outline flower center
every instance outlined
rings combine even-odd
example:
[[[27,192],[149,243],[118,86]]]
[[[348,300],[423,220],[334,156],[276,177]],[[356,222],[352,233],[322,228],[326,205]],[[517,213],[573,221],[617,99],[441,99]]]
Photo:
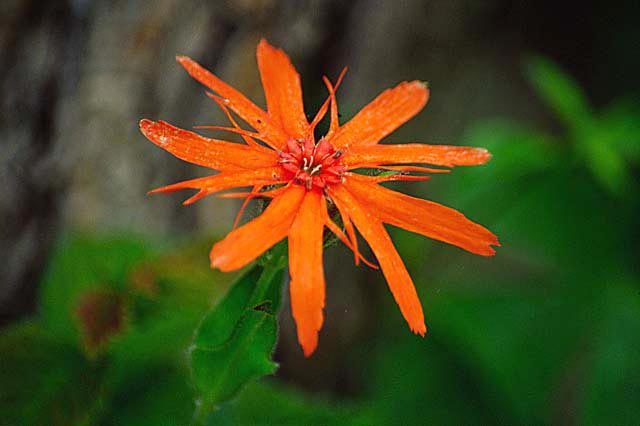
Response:
[[[285,150],[279,153],[280,158],[279,163],[284,170],[289,174],[291,179],[297,183],[305,186],[308,191],[315,187],[321,189],[325,188],[327,184],[341,183],[345,169],[341,164],[340,158],[342,154],[341,150],[336,150],[325,138],[321,138],[316,145],[312,138],[301,140],[289,139]]]

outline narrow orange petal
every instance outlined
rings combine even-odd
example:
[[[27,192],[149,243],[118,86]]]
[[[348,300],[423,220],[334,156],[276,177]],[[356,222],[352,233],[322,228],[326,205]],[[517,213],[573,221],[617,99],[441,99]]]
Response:
[[[233,192],[218,194],[217,193],[216,198],[233,199],[258,198],[263,196],[259,193],[255,194],[251,192],[247,192],[246,191],[242,192]]]
[[[356,260],[356,264],[359,264],[360,259],[368,266],[373,269],[379,269],[378,266],[364,258],[358,250],[357,247],[354,247],[349,239],[340,228],[336,223],[329,219],[325,221],[325,224],[329,230],[335,234],[349,249],[353,251]]]
[[[282,182],[282,169],[279,167],[272,167],[252,170],[247,170],[227,172],[223,172],[216,175],[179,182],[152,190],[149,194],[172,192],[184,189],[200,189],[198,193],[184,202],[185,205],[191,204],[204,196],[228,189],[258,184],[265,185]]]
[[[211,266],[226,272],[238,269],[246,265],[259,256],[272,246],[287,236],[290,227],[295,217],[306,190],[298,185],[293,185],[273,200],[261,215],[229,233],[224,239],[213,246],[210,254]]]
[[[373,176],[362,176],[371,182],[380,183],[384,182],[397,181],[425,181],[431,178],[430,176],[418,175],[412,175],[400,173],[394,173],[396,174]]]
[[[386,170],[405,172],[433,173],[450,173],[451,169],[441,169],[429,168],[418,166],[403,165],[401,166],[393,166],[377,165],[376,168]]]
[[[391,190],[370,182],[357,175],[350,175],[346,180],[344,184],[350,193],[362,203],[370,207],[383,222],[441,241],[454,245],[473,253],[486,256],[494,255],[495,251],[491,246],[500,246],[497,237],[484,227],[471,221],[458,211],[433,202],[413,197]]]
[[[385,90],[375,99],[367,105],[347,123],[340,127],[331,139],[331,143],[337,148],[345,149],[352,146],[369,145],[375,145],[382,139],[417,114],[426,105],[429,95],[429,91],[426,85],[418,80],[410,82],[402,82],[394,88]]]
[[[281,50],[270,45],[266,40],[262,38],[257,48],[257,59],[269,115],[273,123],[279,125],[290,136],[294,138],[303,138],[309,134],[309,124],[305,115],[301,88],[300,77],[287,55]]]
[[[331,130],[337,130],[338,124],[338,118],[337,105],[335,101],[335,93],[340,85],[348,67],[344,67],[338,77],[335,86],[331,84],[327,77],[323,75],[323,80],[330,93],[325,101],[319,109],[310,125],[310,131],[312,132],[320,121],[323,119],[331,101],[331,116],[330,129],[326,136],[327,138],[334,132]]]
[[[277,165],[278,157],[274,151],[257,150],[247,146],[215,139],[206,138],[195,133],[178,128],[162,121],[155,122],[144,118],[139,124],[141,132],[153,143],[169,152],[178,158],[191,163],[221,171],[260,168]]]
[[[330,218],[326,207],[326,203],[323,203],[321,213],[324,222],[328,229],[336,235],[349,249],[353,251],[356,265],[358,265],[361,259],[365,264],[373,269],[378,269],[377,265],[374,264],[362,256],[358,249],[357,240],[353,227],[347,215],[343,217],[344,222],[349,224],[348,228],[351,233],[349,238],[344,233],[340,227]],[[355,244],[351,242],[355,240]]]
[[[379,145],[368,147],[355,147],[345,152],[342,158],[342,164],[349,169],[364,167],[375,167],[375,165],[417,163],[450,167],[457,166],[467,166],[483,164],[490,160],[491,156],[487,150],[482,148],[440,145],[412,144],[400,144],[396,145]]]
[[[290,185],[288,184],[283,186],[282,186],[266,191],[259,192],[255,193],[251,192],[239,192],[219,194],[216,196],[219,198],[244,198],[248,197],[253,198],[274,198],[278,196],[288,189]]]
[[[344,225],[346,231],[352,244],[355,258],[355,264],[358,265],[359,263],[359,256],[356,254],[359,252],[358,247],[358,242],[356,234],[352,223],[347,212],[343,209],[341,205],[335,204],[338,210]]]
[[[323,81],[329,92],[330,106],[330,122],[329,129],[325,137],[331,139],[339,128],[338,107],[335,94],[335,90],[329,79],[325,76],[323,76]]]
[[[263,110],[247,98],[240,92],[220,79],[212,73],[204,68],[196,62],[185,56],[176,56],[177,60],[193,78],[218,94],[223,98],[226,105],[237,114],[246,122],[263,135],[264,141],[274,148],[282,147],[286,142],[287,138],[285,133],[277,124],[273,123],[269,115]]]
[[[322,326],[323,320],[323,311],[325,300],[325,284],[322,260],[324,219],[321,213],[325,201],[322,193],[318,191],[307,191],[296,217],[292,224],[288,235],[289,249],[290,293],[292,314],[296,324],[298,340],[306,357],[310,356],[316,348],[318,343],[318,333]]]
[[[412,281],[402,260],[396,250],[388,234],[381,221],[364,209],[360,203],[341,185],[336,185],[330,188],[329,192],[333,200],[345,209],[364,238],[369,244],[376,257],[393,295],[403,315],[413,332],[424,336],[426,329],[422,308]]]
[[[216,130],[224,131],[250,137],[260,137],[259,133],[251,132],[240,128],[224,126],[210,125],[197,125],[192,127],[195,129],[199,129]]]
[[[206,91],[206,95],[211,99],[215,101],[225,114],[236,130],[243,130],[238,124],[231,114],[224,102],[224,99],[212,93]],[[255,141],[252,137],[242,133],[242,137],[246,144],[255,149],[260,150],[267,150],[269,149]],[[261,134],[256,137],[262,136]]]
[[[255,185],[252,189],[250,193],[246,196],[242,203],[240,208],[237,213],[233,223],[232,230],[235,230],[238,226],[242,218],[243,214],[252,198],[258,197],[259,191],[265,186],[261,184],[259,185]]]

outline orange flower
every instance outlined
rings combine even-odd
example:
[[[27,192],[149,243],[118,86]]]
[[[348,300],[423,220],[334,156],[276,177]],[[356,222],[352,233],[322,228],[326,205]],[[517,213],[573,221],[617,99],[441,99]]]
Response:
[[[252,101],[189,58],[182,56],[176,58],[190,75],[215,93],[207,93],[227,114],[233,127],[207,126],[240,134],[245,144],[207,138],[160,121],[140,120],[141,131],[149,140],[182,160],[220,171],[215,175],[165,186],[150,192],[168,192],[186,188],[197,189],[198,193],[183,203],[190,204],[204,196],[233,188],[251,186],[251,192],[227,193],[219,196],[245,198],[245,204],[253,197],[269,197],[271,202],[261,215],[232,231],[211,249],[211,265],[223,271],[235,270],[248,264],[282,239],[288,238],[291,307],[299,341],[306,357],[314,353],[323,321],[325,288],[322,259],[324,227],[326,227],[354,252],[356,264],[363,259],[359,252],[355,228],[369,244],[378,261],[392,293],[412,331],[424,336],[426,330],[422,308],[412,281],[384,226],[389,224],[458,246],[470,252],[486,256],[495,254],[492,246],[499,246],[496,236],[453,209],[382,187],[380,182],[396,180],[426,180],[427,176],[410,174],[410,172],[445,172],[449,169],[433,169],[409,165],[420,163],[447,167],[484,164],[491,155],[481,148],[417,144],[381,145],[380,141],[419,112],[426,105],[429,95],[428,87],[420,81],[404,82],[383,92],[345,124],[339,124],[335,91],[343,76],[344,70],[335,85],[323,78],[330,94],[312,121],[308,121],[304,109],[299,75],[284,52],[262,40],[257,47],[257,59],[267,105],[267,112],[255,105]],[[328,133],[316,142],[313,129],[329,110],[330,124]],[[384,175],[370,176],[355,172],[364,168],[388,170]],[[331,218],[328,206],[340,213],[346,234]],[[252,127],[253,131],[241,129],[229,111],[230,109]]]

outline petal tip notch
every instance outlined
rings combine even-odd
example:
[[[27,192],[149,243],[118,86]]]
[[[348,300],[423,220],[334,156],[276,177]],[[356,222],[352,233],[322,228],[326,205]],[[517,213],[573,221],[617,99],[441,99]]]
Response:
[[[411,331],[414,333],[424,338],[427,333],[427,328],[423,321],[421,324],[415,324],[411,327]]]

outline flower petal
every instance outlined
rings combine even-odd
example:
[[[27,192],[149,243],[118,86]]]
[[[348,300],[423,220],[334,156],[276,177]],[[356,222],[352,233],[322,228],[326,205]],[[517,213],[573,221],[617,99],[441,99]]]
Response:
[[[144,118],[139,124],[141,132],[152,142],[182,160],[198,165],[222,171],[248,169],[268,167],[276,165],[278,158],[276,153],[263,150],[257,150],[247,146],[238,144],[204,137],[192,132],[178,128],[162,121],[155,122]]]
[[[274,198],[262,214],[256,218],[231,232],[221,241],[214,245],[210,254],[211,266],[226,272],[238,269],[246,265],[259,256],[269,248],[287,236],[290,227],[295,217],[306,190],[298,185],[292,185],[280,195]]]
[[[254,140],[250,135],[247,135],[239,125],[230,112],[225,103],[224,99],[219,96],[209,92],[206,92],[207,96],[211,99],[215,101],[225,114],[236,130],[241,134],[243,139],[247,145],[259,150],[268,149]]]
[[[337,148],[345,149],[351,146],[366,146],[375,145],[382,139],[417,114],[426,105],[429,95],[429,91],[426,85],[418,80],[410,82],[402,82],[394,88],[385,90],[375,99],[367,105],[354,117],[337,131],[331,139],[331,143]]]
[[[260,184],[265,185],[274,184],[283,182],[282,177],[283,172],[281,167],[271,167],[252,170],[248,170],[224,172],[211,176],[189,180],[158,188],[148,192],[151,194],[166,192],[172,192],[184,189],[199,189],[200,191],[194,196],[185,201],[184,204],[191,204],[204,196],[228,189]]]
[[[356,234],[352,223],[349,216],[345,210],[341,208],[341,205],[336,204],[337,208],[346,231],[348,236],[351,241],[351,245],[353,246],[354,258],[355,264],[358,265],[359,263],[359,255],[358,242]]]
[[[289,269],[291,277],[290,292],[292,314],[296,324],[298,340],[303,349],[304,355],[308,357],[314,352],[318,343],[318,333],[322,326],[323,320],[323,311],[325,300],[325,285],[322,261],[324,218],[321,212],[325,203],[323,195],[318,191],[307,191],[301,204],[297,215],[291,226],[288,237],[289,247]]]
[[[287,138],[285,133],[277,124],[273,123],[269,115],[262,109],[256,105],[237,90],[220,79],[212,73],[204,68],[196,62],[185,56],[177,56],[176,59],[192,77],[224,98],[226,105],[237,114],[246,122],[263,135],[263,140],[274,148],[282,147],[286,142]]]
[[[487,150],[482,148],[456,146],[415,144],[401,144],[397,145],[379,145],[367,147],[354,147],[345,152],[342,158],[342,163],[346,168],[351,169],[387,164],[401,164],[414,163],[429,164],[448,167],[478,165],[483,164],[490,160],[491,155]]]
[[[383,222],[441,241],[454,245],[473,253],[485,256],[495,255],[495,251],[491,246],[500,246],[497,237],[484,227],[471,221],[458,211],[433,202],[409,196],[389,189],[368,181],[356,175],[352,175],[346,178],[344,185],[357,200],[370,207]]]
[[[235,230],[238,226],[247,207],[249,203],[253,198],[257,197],[260,191],[264,187],[263,183],[258,185],[254,185],[251,191],[244,199],[239,210],[238,211],[234,220],[232,230]]]
[[[325,219],[325,224],[330,231],[336,235],[336,237],[351,250],[354,252],[355,262],[358,266],[360,259],[368,266],[373,269],[379,269],[378,266],[369,261],[361,255],[358,249],[344,233],[340,227],[327,216]]]
[[[347,212],[364,238],[369,244],[376,257],[393,295],[403,315],[413,332],[424,336],[426,329],[422,308],[412,281],[402,260],[396,250],[388,234],[381,221],[362,207],[361,203],[357,200],[341,185],[330,186],[329,193],[333,200]]]
[[[331,118],[329,130],[325,137],[330,137],[339,126],[337,105],[336,102],[335,93],[342,81],[347,70],[346,66],[341,72],[334,86],[332,85],[329,79],[325,76],[323,76],[323,80],[329,91],[329,95],[319,109],[310,125],[312,132],[323,118],[327,111],[330,103],[331,105]]]
[[[301,88],[300,77],[287,55],[281,50],[270,45],[266,40],[262,38],[257,48],[257,59],[269,115],[273,123],[278,125],[285,130],[288,135],[294,138],[303,138],[308,136],[310,127],[305,115]]]

